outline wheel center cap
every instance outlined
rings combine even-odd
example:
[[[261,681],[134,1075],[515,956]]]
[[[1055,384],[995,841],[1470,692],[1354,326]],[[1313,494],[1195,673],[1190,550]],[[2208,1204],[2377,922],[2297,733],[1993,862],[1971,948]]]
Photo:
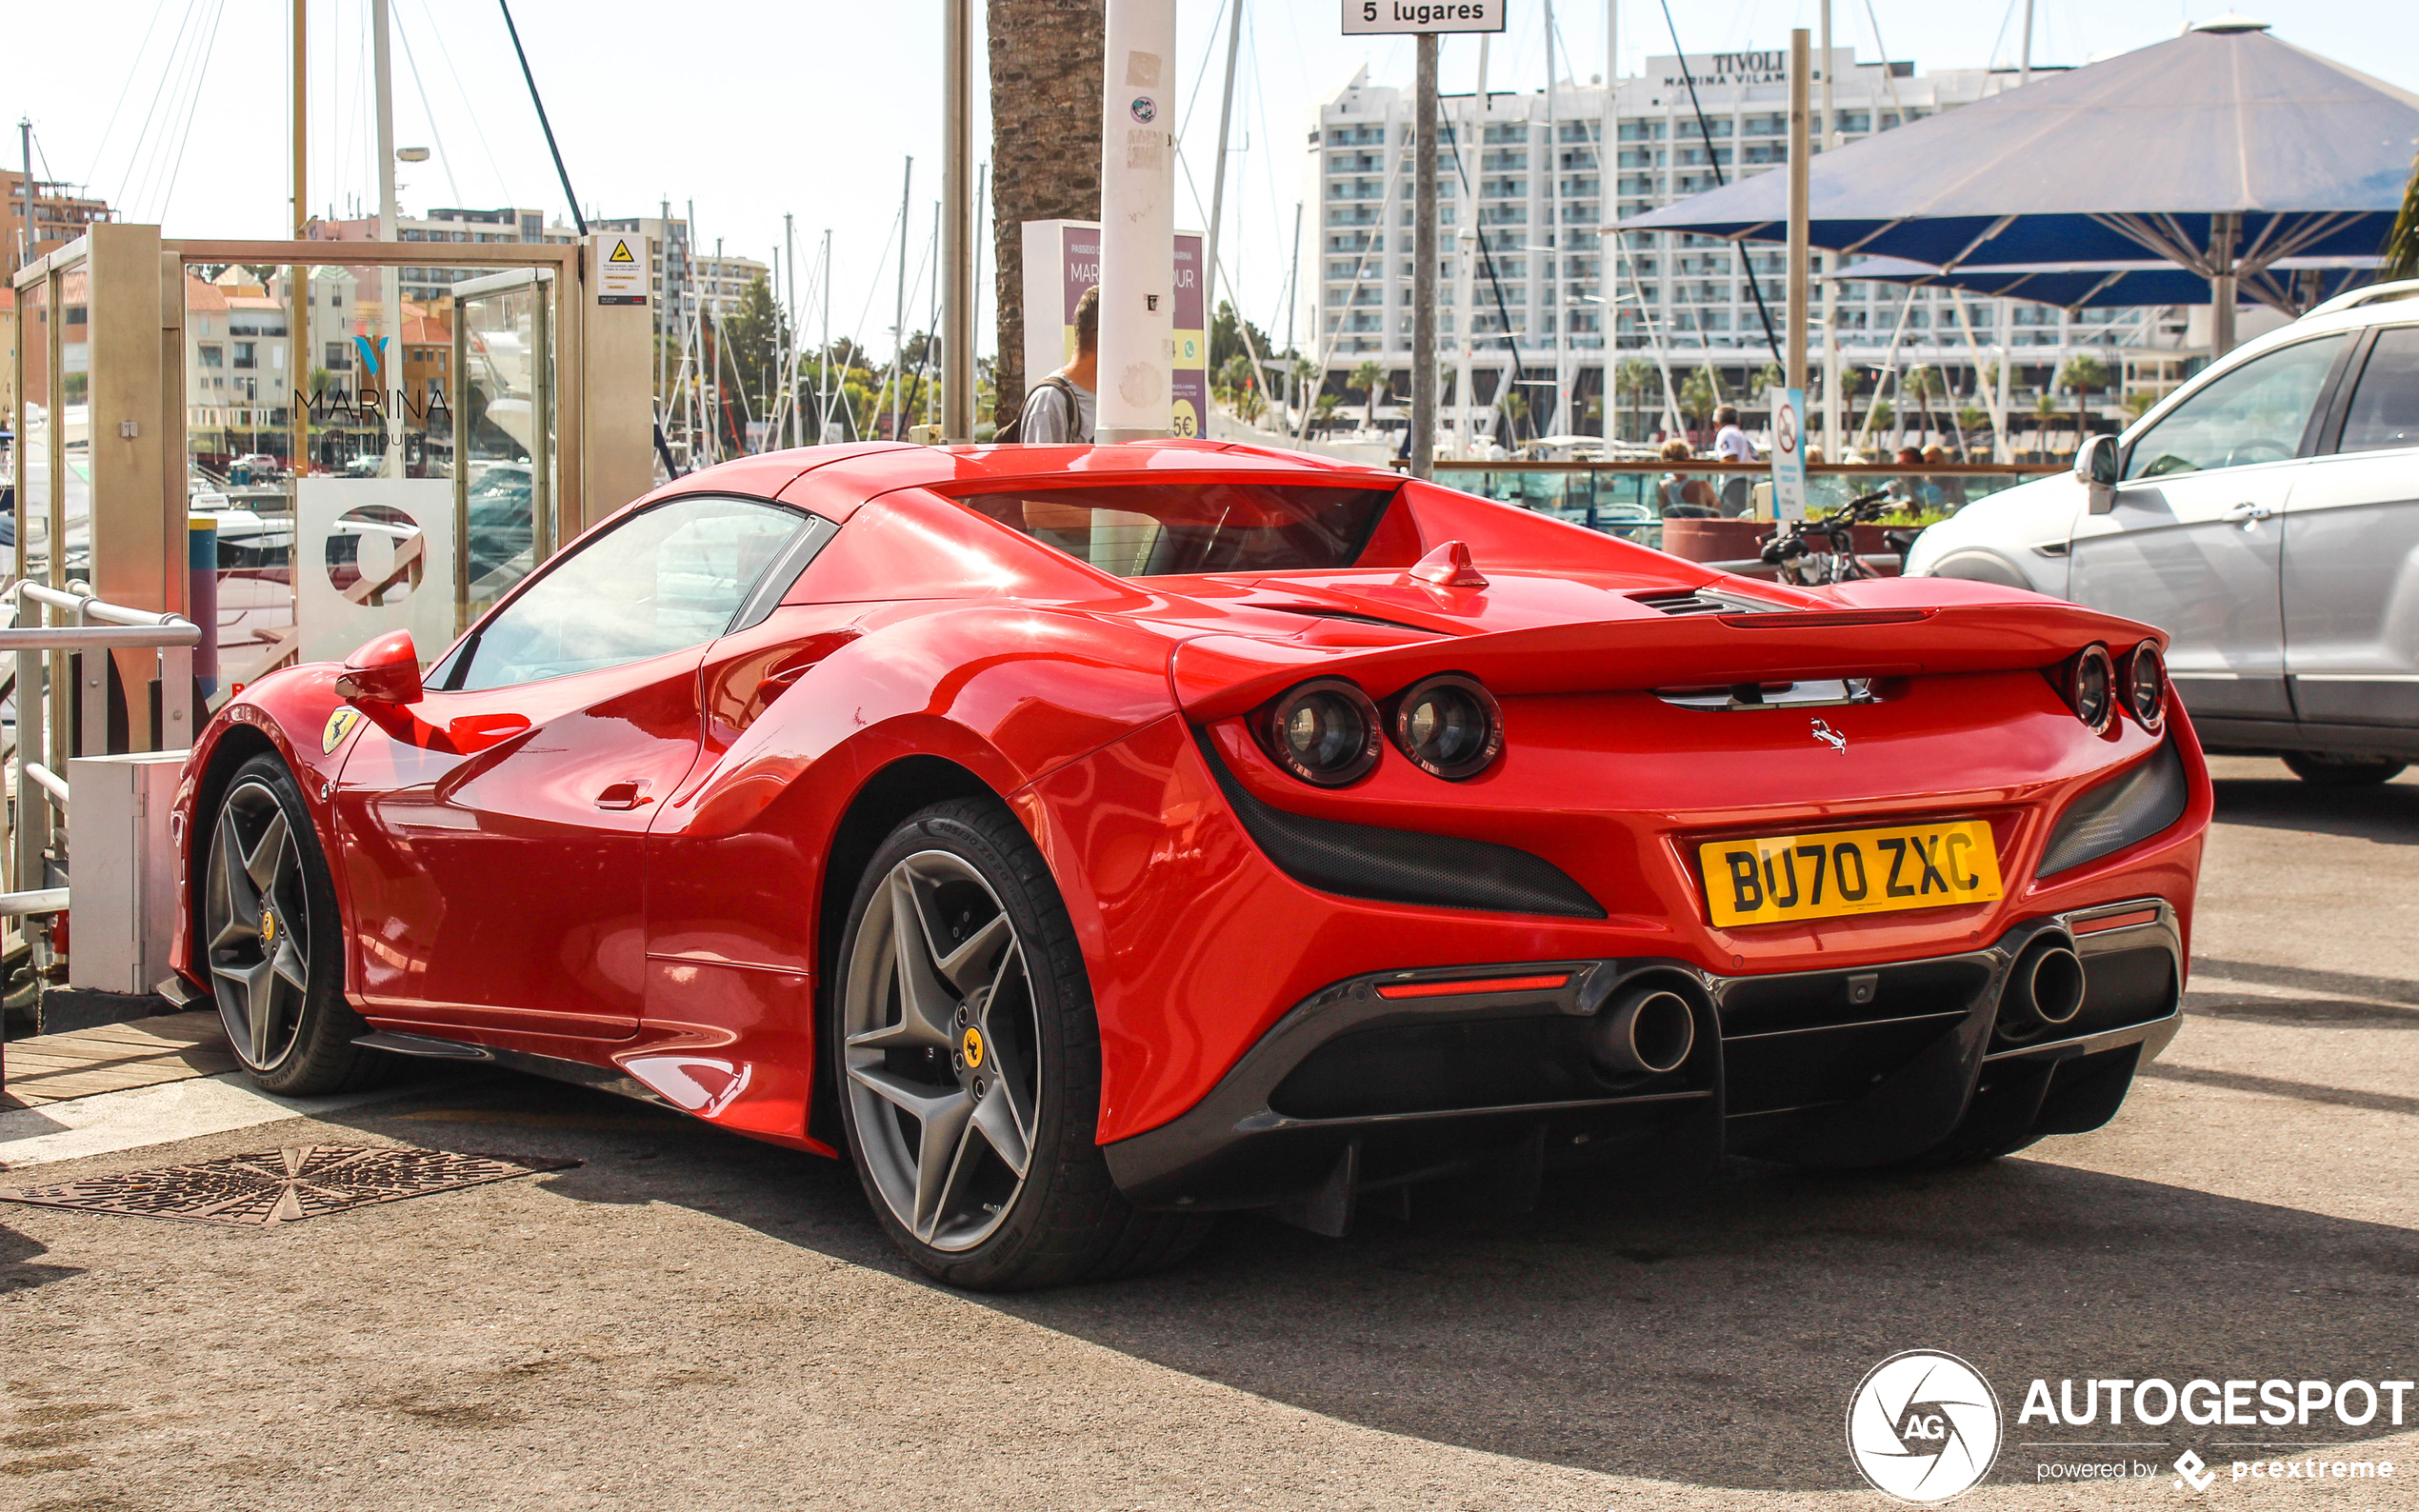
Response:
[[[979,1068],[982,1064],[985,1053],[984,1042],[979,1028],[970,1027],[966,1030],[962,1043],[962,1052],[970,1069]]]
[[[264,910],[261,937],[264,943],[274,943],[278,928],[278,922],[273,910]]]

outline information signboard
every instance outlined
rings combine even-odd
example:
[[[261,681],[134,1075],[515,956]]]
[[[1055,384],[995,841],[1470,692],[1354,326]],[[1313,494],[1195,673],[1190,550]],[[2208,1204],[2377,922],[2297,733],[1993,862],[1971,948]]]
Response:
[[[1487,32],[1505,31],[1508,0],[1342,0],[1343,33],[1347,35]]]
[[[1052,220],[1023,223],[1025,307],[1025,378],[1028,391],[1075,354],[1075,308],[1085,290],[1099,283],[1099,227],[1092,223]],[[1173,343],[1170,432],[1182,438],[1204,434],[1210,408],[1208,371],[1208,310],[1201,269],[1204,252],[1202,233],[1178,231],[1173,238]]]

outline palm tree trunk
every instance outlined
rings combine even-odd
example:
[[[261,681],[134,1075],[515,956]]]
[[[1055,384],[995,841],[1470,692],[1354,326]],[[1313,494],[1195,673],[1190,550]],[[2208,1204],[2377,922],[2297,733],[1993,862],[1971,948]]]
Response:
[[[1003,425],[1020,411],[1025,398],[1022,223],[1048,219],[1098,220],[1101,104],[1104,78],[1105,0],[989,0],[987,10],[993,139],[991,177],[998,346],[995,419]],[[1044,311],[1039,317],[1062,325],[1057,311]]]

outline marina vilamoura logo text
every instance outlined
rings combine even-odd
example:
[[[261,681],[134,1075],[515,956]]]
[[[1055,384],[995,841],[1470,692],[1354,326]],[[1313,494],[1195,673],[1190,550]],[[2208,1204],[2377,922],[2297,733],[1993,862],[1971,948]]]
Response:
[[[1874,1488],[1896,1501],[1926,1505],[1946,1502],[1976,1485],[1989,1474],[2000,1449],[2003,1419],[1996,1394],[1977,1370],[1958,1356],[1914,1349],[1886,1359],[1864,1378],[1851,1398],[1846,1423],[1848,1449],[1859,1471]]]

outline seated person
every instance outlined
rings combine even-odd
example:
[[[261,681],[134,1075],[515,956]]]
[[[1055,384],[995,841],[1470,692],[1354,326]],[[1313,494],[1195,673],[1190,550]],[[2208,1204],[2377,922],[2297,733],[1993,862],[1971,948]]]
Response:
[[[1710,484],[1704,479],[1673,472],[1667,475],[1661,486],[1663,514],[1667,517],[1715,517],[1721,513],[1720,499]],[[1661,455],[1666,462],[1683,463],[1693,459],[1693,452],[1687,440],[1675,438],[1664,444]]]
[[[1952,475],[1938,477],[1931,487],[1932,503],[1952,511],[1961,507],[1969,502],[1962,478]],[[1923,460],[1929,467],[1947,467],[1964,460],[1949,448],[1934,443],[1924,449]]]

